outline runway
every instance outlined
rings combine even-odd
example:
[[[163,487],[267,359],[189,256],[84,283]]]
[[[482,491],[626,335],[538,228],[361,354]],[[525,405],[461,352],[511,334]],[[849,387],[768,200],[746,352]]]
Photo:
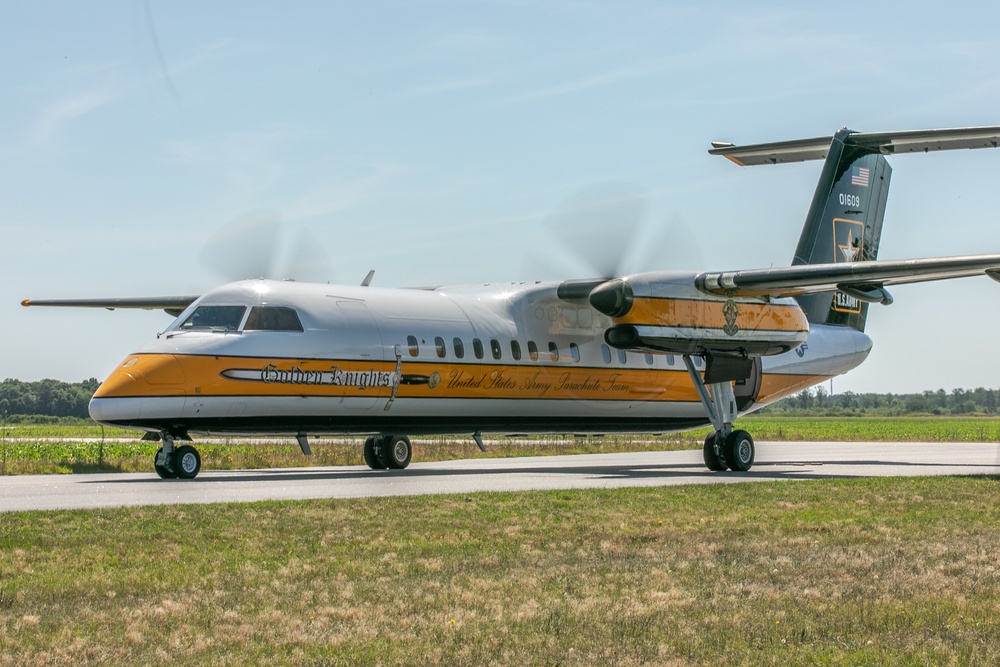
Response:
[[[232,471],[203,471],[196,480],[162,480],[152,473],[55,475],[0,477],[0,512],[274,500],[375,497],[503,491],[574,489],[809,480],[882,476],[964,475],[1000,474],[998,443],[837,443],[759,442],[755,467],[748,473],[711,473],[704,467],[701,451],[657,452],[463,460],[443,462],[413,463],[404,471],[373,471],[364,466],[325,467]]]

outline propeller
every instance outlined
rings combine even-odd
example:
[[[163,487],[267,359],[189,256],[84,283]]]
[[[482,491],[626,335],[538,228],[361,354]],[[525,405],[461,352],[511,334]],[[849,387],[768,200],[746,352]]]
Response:
[[[650,192],[641,187],[624,183],[608,183],[590,187],[563,201],[544,221],[539,242],[526,254],[521,273],[523,279],[610,278],[641,272],[701,268],[702,258],[697,238],[678,214],[664,221],[648,214]]]
[[[214,233],[202,249],[201,258],[222,279],[229,281],[257,278],[288,279],[306,282],[327,282],[333,278],[333,272],[317,236],[304,227],[293,229],[274,211],[257,211],[236,217],[225,224]]]

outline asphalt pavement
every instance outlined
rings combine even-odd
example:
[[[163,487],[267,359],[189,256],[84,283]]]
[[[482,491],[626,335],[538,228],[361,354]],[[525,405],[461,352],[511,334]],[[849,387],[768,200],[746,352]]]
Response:
[[[1000,443],[840,443],[758,442],[756,463],[749,473],[712,473],[704,467],[701,451],[655,452],[485,459],[416,463],[401,471],[374,471],[364,466],[321,467],[228,471],[204,470],[195,480],[162,480],[153,473],[126,473],[20,476],[0,477],[0,512],[274,500],[375,497],[482,492],[734,483],[781,480],[788,481],[884,476],[965,475],[1000,474]]]

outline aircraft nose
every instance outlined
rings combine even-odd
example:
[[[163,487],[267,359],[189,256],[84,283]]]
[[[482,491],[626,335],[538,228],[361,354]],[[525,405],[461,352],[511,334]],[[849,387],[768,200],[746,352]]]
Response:
[[[116,368],[100,386],[94,396],[96,398],[136,397],[158,393],[153,387],[161,389],[165,386],[177,387],[184,384],[186,379],[181,363],[173,354],[155,354],[153,355],[132,355]]]
[[[185,393],[184,385],[186,378],[181,362],[173,354],[136,354],[128,357],[115,369],[96,391],[89,405],[89,411],[92,418],[103,423],[132,423],[146,413],[151,397],[174,396],[182,398]]]

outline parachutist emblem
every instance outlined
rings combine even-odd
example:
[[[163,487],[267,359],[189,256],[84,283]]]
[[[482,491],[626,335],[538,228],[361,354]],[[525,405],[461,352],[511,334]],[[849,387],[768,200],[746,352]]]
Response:
[[[728,336],[733,336],[739,331],[739,327],[736,325],[736,321],[739,310],[737,304],[732,300],[728,300],[723,307],[723,313],[726,320],[726,324],[723,328],[723,330]]]

